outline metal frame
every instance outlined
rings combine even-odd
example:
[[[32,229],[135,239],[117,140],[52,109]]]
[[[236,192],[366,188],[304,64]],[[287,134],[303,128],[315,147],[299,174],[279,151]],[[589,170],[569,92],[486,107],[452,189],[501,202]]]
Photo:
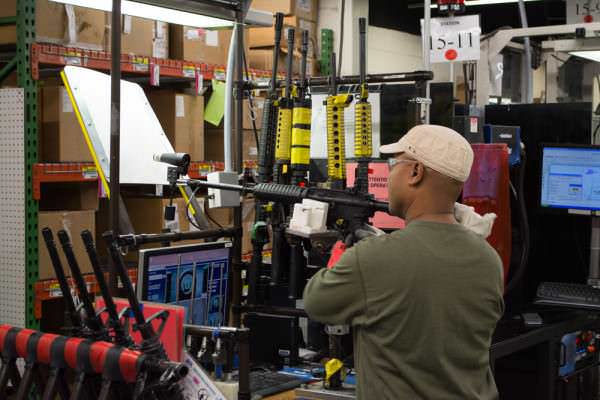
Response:
[[[26,326],[33,329],[37,329],[39,324],[34,315],[34,285],[38,278],[38,204],[33,197],[33,165],[37,162],[38,154],[38,98],[37,83],[32,79],[30,58],[31,52],[31,46],[35,40],[35,0],[17,0],[16,28],[17,32],[17,77],[19,86],[23,88],[25,101],[24,153],[25,159],[24,169],[25,173],[25,207],[24,222],[26,227],[25,242],[25,249],[26,295],[25,299],[26,309]]]
[[[25,123],[25,106],[24,89],[0,89],[0,96],[0,165],[0,190],[3,194],[2,208],[0,210],[0,263],[2,270],[0,277],[0,322],[19,326],[24,326],[26,322],[26,306],[25,302],[26,292],[26,247],[23,239],[26,233],[25,216],[25,200],[26,184],[23,166],[25,159],[25,142],[23,134]]]
[[[477,64],[477,106],[483,106],[488,103],[490,88],[490,81],[489,77],[491,68],[491,64],[497,55],[507,46],[512,46],[511,39],[518,38],[540,36],[550,36],[573,35],[577,29],[584,29],[586,38],[596,38],[600,32],[600,23],[595,22],[593,23],[560,25],[513,29],[499,30],[490,37],[481,41],[481,56],[480,60]],[[579,39],[580,44],[585,42]]]

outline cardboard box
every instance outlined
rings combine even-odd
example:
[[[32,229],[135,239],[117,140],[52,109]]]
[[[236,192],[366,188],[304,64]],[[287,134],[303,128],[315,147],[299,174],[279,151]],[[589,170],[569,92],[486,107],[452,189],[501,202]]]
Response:
[[[176,152],[181,152],[188,153],[193,161],[201,161],[205,159],[204,148],[204,100],[202,96],[196,96],[185,94],[180,94],[173,91],[164,90],[158,91],[152,90],[147,93],[149,101],[165,132]]]
[[[318,0],[254,0],[251,5],[251,9],[273,12],[271,13],[281,12],[287,15],[293,15],[312,21],[317,21],[318,13]]]
[[[302,41],[302,30],[307,30],[309,33],[309,38],[308,57],[314,57],[317,44],[317,26],[315,22],[307,20],[295,16],[285,17],[282,38],[280,44],[282,49],[288,49],[288,29],[294,28],[295,32],[294,48],[299,52],[301,51]],[[258,27],[249,29],[249,46],[251,49],[260,48],[274,48],[274,36],[275,34],[274,27]]]
[[[16,25],[11,25],[13,26],[7,25],[9,26],[0,26],[0,44],[12,44],[16,43]],[[0,8],[0,17],[4,18],[7,17],[16,17],[16,0],[3,0],[2,5]]]
[[[54,183],[41,186],[41,197],[39,203],[39,207],[41,211],[70,211],[93,210],[95,211],[99,209],[99,197],[98,182],[77,182],[75,183]]]
[[[42,118],[40,142],[41,144],[40,160],[47,162],[92,162],[93,160],[73,108],[71,101],[65,88],[61,86],[43,87],[41,104],[42,112]]]
[[[173,199],[173,204],[177,209],[174,221],[164,221],[164,215],[165,207],[170,203],[169,199],[155,198],[126,198],[125,204],[134,229],[137,234],[146,233],[158,233],[167,228],[179,232],[186,232],[190,230],[190,225],[185,213],[185,201],[180,198]]]
[[[82,7],[70,6],[45,0],[36,0],[36,41],[68,45],[97,50],[103,50],[104,46],[105,26],[105,12]],[[0,26],[0,44],[16,43],[16,25]],[[0,9],[0,17],[16,17],[16,0],[3,0]]]
[[[172,59],[183,60],[194,62],[201,62],[218,65],[226,65],[231,38],[232,33],[232,29],[209,30],[178,25],[171,25],[170,30],[170,53]],[[248,35],[246,28],[244,41],[246,52],[248,48]]]
[[[73,250],[80,267],[83,274],[93,272],[89,259],[80,237],[81,230],[89,229],[94,235],[95,229],[95,212],[92,210],[85,211],[63,211],[39,212],[38,221],[39,232],[38,233],[39,277],[40,280],[55,278],[54,270],[44,241],[41,232],[43,228],[48,227],[53,231],[58,247],[57,231],[64,229],[70,234],[73,244]],[[59,255],[67,276],[71,275],[67,262],[62,251],[63,250],[59,250]]]
[[[165,58],[169,58],[169,24],[164,22],[129,16],[124,15],[122,19],[121,53],[148,57]],[[111,52],[111,33],[110,24],[111,13],[106,13],[106,51]]]
[[[224,133],[223,129],[207,129],[205,132],[205,141],[206,161],[224,161]],[[252,130],[243,130],[243,160],[256,160],[258,155],[258,151],[255,138],[254,131]]]
[[[273,65],[273,48],[267,49],[251,49],[248,56],[249,67],[251,68],[268,71],[272,71]],[[307,76],[317,76],[317,60],[308,56],[307,63],[307,70],[306,72]],[[286,69],[287,50],[281,50],[278,60],[278,72],[285,73]],[[299,74],[301,63],[301,57],[299,53],[294,53],[293,70],[294,75]]]

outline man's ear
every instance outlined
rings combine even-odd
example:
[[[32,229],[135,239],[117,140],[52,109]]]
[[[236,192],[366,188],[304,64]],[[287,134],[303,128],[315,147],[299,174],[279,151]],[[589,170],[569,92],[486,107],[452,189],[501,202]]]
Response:
[[[424,165],[418,162],[413,165],[412,171],[411,169],[409,180],[409,184],[414,186],[419,184],[423,179],[424,175]]]

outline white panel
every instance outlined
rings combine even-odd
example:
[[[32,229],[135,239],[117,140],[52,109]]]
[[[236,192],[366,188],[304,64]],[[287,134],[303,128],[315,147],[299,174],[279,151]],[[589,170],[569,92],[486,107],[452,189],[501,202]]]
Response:
[[[0,89],[0,248],[0,323],[8,324],[20,327],[24,327],[26,323],[26,279],[25,256],[25,220],[24,133],[24,93],[22,89]]]
[[[120,182],[126,184],[167,184],[167,171],[168,165],[153,160],[153,155],[160,153],[172,153],[174,150],[161,126],[142,89],[139,85],[121,80]],[[103,172],[109,181],[110,179],[110,75],[79,67],[68,66],[64,69],[69,85],[72,89],[74,98],[88,132]]]

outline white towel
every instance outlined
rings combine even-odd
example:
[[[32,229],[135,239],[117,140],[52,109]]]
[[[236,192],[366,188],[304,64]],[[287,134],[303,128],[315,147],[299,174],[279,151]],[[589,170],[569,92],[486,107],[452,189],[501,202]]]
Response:
[[[460,224],[486,239],[491,233],[494,221],[497,217],[497,215],[493,213],[489,213],[482,216],[473,210],[475,208],[459,203],[455,203],[455,217]]]

